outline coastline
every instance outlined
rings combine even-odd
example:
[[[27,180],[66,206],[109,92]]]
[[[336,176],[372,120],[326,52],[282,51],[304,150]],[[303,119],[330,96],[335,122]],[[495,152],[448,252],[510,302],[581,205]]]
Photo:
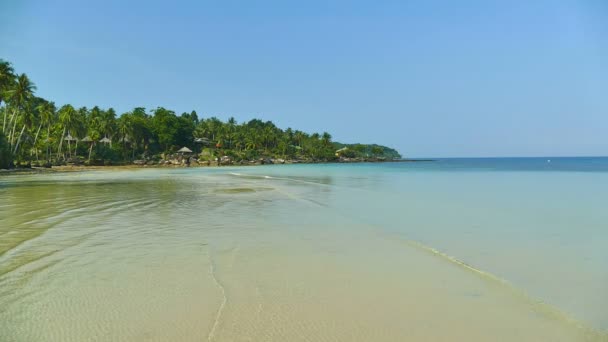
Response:
[[[38,174],[60,172],[75,172],[98,171],[114,171],[138,169],[142,169],[185,168],[199,168],[236,167],[252,167],[264,165],[286,165],[301,164],[305,165],[320,164],[350,164],[381,163],[406,163],[429,162],[437,161],[433,159],[403,159],[399,160],[369,160],[320,162],[296,161],[286,161],[283,163],[266,163],[257,161],[246,163],[231,163],[217,166],[217,162],[205,163],[193,163],[189,166],[181,164],[135,164],[135,163],[123,165],[66,165],[47,167],[15,168],[13,169],[0,169],[0,176]]]

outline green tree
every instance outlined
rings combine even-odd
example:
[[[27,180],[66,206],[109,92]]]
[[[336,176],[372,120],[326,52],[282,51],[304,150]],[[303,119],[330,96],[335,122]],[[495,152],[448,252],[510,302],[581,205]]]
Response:
[[[12,156],[9,145],[3,132],[0,131],[0,168],[4,168],[5,169],[10,167],[12,162]]]
[[[162,107],[159,107],[153,111],[154,114],[152,118],[152,127],[162,151],[166,152],[173,147],[174,143],[174,139],[178,129],[178,121],[176,116],[174,112],[166,109]]]
[[[77,113],[73,106],[68,104],[61,107],[58,112],[59,118],[59,124],[62,129],[62,133],[59,140],[58,154],[61,155],[63,142],[66,137],[66,131],[70,136],[70,130],[72,130],[78,125],[77,120],[78,120]],[[71,144],[68,139],[68,144],[69,154],[71,158]]]
[[[8,92],[15,82],[15,77],[14,70],[12,66],[9,62],[0,59],[0,105],[6,101],[7,92]],[[4,110],[2,132],[4,133],[6,132],[8,111]]]
[[[47,136],[45,143],[47,160],[49,160],[50,146],[50,134],[51,126],[55,118],[56,110],[55,103],[44,100],[37,108],[40,116],[40,120],[39,127],[35,137],[34,144],[35,146],[41,129],[44,125],[47,129],[46,137]],[[38,159],[38,153],[36,149],[36,159]]]
[[[20,114],[21,114],[28,110],[29,103],[32,99],[34,91],[36,87],[29,79],[26,74],[22,74],[17,77],[16,83],[4,93],[12,110],[12,115],[8,125],[10,127],[12,123],[12,129],[9,136],[9,145],[13,146],[13,142],[15,137],[15,132]],[[24,125],[27,125],[31,117],[29,118],[25,118]]]

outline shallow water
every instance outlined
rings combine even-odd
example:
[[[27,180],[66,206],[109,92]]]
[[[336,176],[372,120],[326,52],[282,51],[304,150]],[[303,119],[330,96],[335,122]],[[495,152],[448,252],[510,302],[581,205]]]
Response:
[[[549,168],[545,160],[503,161],[455,160],[416,164],[300,165],[238,168],[164,169],[0,177],[0,341],[299,341],[483,340],[488,341],[605,341],[608,324],[608,232],[607,228],[608,174],[601,159],[590,169],[588,160],[553,160]]]

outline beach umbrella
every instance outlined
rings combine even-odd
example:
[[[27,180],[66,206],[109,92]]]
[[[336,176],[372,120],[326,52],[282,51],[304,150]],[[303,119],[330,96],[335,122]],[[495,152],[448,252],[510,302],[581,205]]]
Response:
[[[192,153],[192,149],[191,151],[190,149],[186,147],[182,147],[182,148],[177,151],[177,152],[182,153]]]
[[[80,141],[85,142],[93,142],[93,140],[89,137],[91,136],[87,136]]]
[[[111,139],[110,139],[106,137],[104,137],[104,138],[99,141],[99,142],[104,143],[111,143]]]

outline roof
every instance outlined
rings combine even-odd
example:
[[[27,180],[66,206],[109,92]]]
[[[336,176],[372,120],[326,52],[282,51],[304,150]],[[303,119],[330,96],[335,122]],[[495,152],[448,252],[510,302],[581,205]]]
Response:
[[[196,138],[195,141],[197,143],[202,143],[206,144],[210,143],[210,140],[206,138],[202,137],[204,138]]]
[[[77,139],[73,137],[68,133],[68,135],[63,139],[66,141],[77,141]]]
[[[90,142],[94,141],[89,137],[91,136],[87,136],[84,138],[80,140],[83,142]]]
[[[192,153],[192,149],[191,151],[190,149],[186,147],[182,147],[182,148],[177,151],[177,152],[186,153]]]
[[[104,138],[100,140],[100,142],[105,143],[111,143],[111,140],[109,138],[105,137]]]

